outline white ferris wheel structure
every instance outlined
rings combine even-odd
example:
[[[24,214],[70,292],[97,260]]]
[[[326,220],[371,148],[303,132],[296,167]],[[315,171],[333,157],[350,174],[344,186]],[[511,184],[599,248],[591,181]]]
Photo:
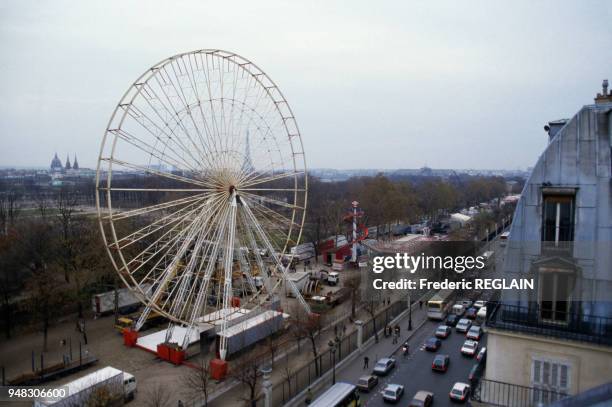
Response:
[[[184,326],[190,332],[204,315],[217,315],[223,328],[227,327],[232,312],[214,312],[232,309],[232,299],[239,295],[247,308],[263,307],[275,297],[283,281],[307,313],[311,311],[296,286],[287,276],[287,267],[291,260],[289,249],[299,243],[304,223],[307,194],[306,161],[299,129],[289,104],[273,81],[253,63],[237,54],[220,50],[205,49],[181,54],[165,59],[144,72],[127,90],[114,110],[104,134],[97,167],[96,194],[100,229],[113,265],[122,281],[142,299],[145,308],[134,328],[139,331],[151,312],[157,312],[171,321],[165,339],[171,338],[173,326]],[[220,357],[225,360],[225,344],[221,342]],[[185,350],[189,335],[185,335]]]

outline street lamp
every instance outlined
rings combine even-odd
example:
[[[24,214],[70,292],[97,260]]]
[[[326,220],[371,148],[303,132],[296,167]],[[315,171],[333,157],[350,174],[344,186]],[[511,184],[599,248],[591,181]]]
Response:
[[[336,382],[336,377],[335,373],[336,363],[335,355],[336,349],[336,343],[334,340],[330,340],[328,344],[332,353],[333,361],[333,369],[332,384],[333,386]]]
[[[411,302],[411,294],[409,291],[408,296],[408,301],[409,315],[409,319],[408,330],[411,331],[412,329],[412,314],[411,309],[412,311]]]

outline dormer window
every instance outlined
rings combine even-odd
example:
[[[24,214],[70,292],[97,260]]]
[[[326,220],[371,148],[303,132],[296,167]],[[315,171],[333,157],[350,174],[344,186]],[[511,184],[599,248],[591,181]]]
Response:
[[[542,239],[545,249],[560,249],[565,250],[571,248],[570,242],[574,241],[574,218],[575,196],[573,189],[571,193],[555,194],[544,192],[543,198]]]

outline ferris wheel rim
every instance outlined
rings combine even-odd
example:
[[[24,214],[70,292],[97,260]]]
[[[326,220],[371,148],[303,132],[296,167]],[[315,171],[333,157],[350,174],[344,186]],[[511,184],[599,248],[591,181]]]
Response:
[[[305,154],[300,130],[292,110],[283,93],[273,80],[253,62],[235,53],[217,49],[202,49],[194,51],[179,53],[170,57],[163,59],[141,74],[128,88],[113,111],[104,132],[96,170],[96,205],[98,214],[100,230],[104,240],[107,252],[116,271],[120,278],[126,286],[137,292],[143,303],[147,299],[147,295],[143,290],[141,285],[130,275],[126,276],[121,270],[125,267],[129,271],[126,260],[119,249],[118,254],[123,267],[118,264],[110,249],[109,241],[119,241],[112,219],[113,213],[112,199],[110,197],[110,186],[112,181],[113,169],[112,163],[108,163],[107,178],[106,205],[101,205],[99,193],[105,189],[100,187],[103,173],[103,154],[104,148],[109,139],[113,139],[112,158],[116,147],[117,137],[113,137],[110,133],[113,121],[119,114],[121,126],[128,116],[128,109],[121,109],[125,104],[126,98],[130,98],[130,92],[146,77],[145,83],[152,79],[156,75],[156,71],[179,58],[193,54],[206,54],[226,58],[237,58],[253,67],[272,85],[268,88],[263,87],[267,95],[273,100],[272,89],[277,92],[276,96],[281,98],[289,113],[289,117],[295,127],[295,134],[289,134],[289,130],[285,127],[289,138],[293,161],[293,166],[295,170],[296,155],[302,155],[300,162],[302,170],[301,172],[296,171],[294,175],[300,174],[303,178],[303,202],[300,215],[297,224],[292,220],[288,237],[289,238],[294,227],[297,232],[296,245],[301,241],[305,219],[307,200],[308,181]],[[157,304],[152,304],[157,312],[176,322],[185,322],[176,318],[164,309],[158,308]],[[112,236],[110,240],[105,231],[103,219],[107,215],[110,219],[109,225]],[[142,88],[132,95],[129,103],[130,107],[139,96]],[[280,254],[281,256],[287,253],[288,243],[287,239]],[[293,137],[298,144],[299,152],[294,149]],[[294,200],[297,201],[297,188],[294,188]],[[276,105],[276,111],[282,118],[283,114]],[[245,195],[251,194],[250,189],[245,189]],[[262,87],[263,83],[259,79],[255,78]],[[108,210],[108,215],[103,214],[103,210]],[[292,211],[294,218],[297,211]],[[236,61],[230,61],[237,65]]]

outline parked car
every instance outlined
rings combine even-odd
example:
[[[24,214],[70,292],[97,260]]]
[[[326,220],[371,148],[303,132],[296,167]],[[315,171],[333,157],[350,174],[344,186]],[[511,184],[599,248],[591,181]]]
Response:
[[[478,351],[478,347],[479,343],[477,341],[471,340],[466,340],[462,346],[461,349],[461,353],[467,356],[474,357]]]
[[[459,321],[456,325],[456,331],[458,332],[462,332],[464,333],[468,331],[472,324],[471,320],[464,318],[460,320]]]
[[[382,392],[384,401],[393,402],[398,402],[403,395],[404,391],[404,386],[397,384],[387,384]]]
[[[434,394],[428,391],[420,390],[415,394],[408,407],[429,407],[433,404]]]
[[[482,330],[480,326],[475,325],[471,327],[470,328],[467,333],[466,336],[468,339],[472,339],[478,341],[480,340],[482,334]]]
[[[450,327],[446,325],[441,325],[436,329],[435,334],[436,337],[445,339],[446,338],[450,335],[452,331]]]
[[[475,301],[473,305],[475,307],[478,309],[482,308],[482,307],[486,306],[486,301],[482,300],[477,300],[479,301]]]
[[[439,354],[437,354],[434,358],[433,362],[432,363],[432,370],[440,371],[442,372],[446,372],[450,363],[450,359],[449,355]]]
[[[391,358],[381,358],[376,364],[373,370],[373,373],[380,376],[383,376],[387,374],[394,368],[396,363],[395,359]]]
[[[466,309],[470,307],[471,307],[473,302],[470,300],[465,299],[457,301],[457,304],[459,304],[463,305]]]
[[[479,361],[483,361],[483,363],[486,359],[486,353],[487,349],[486,347],[482,347],[478,354],[477,353],[476,359]]]
[[[474,365],[468,375],[468,379],[472,385],[479,377],[483,376],[482,375],[482,371],[484,370],[484,363],[479,362],[475,364]]]
[[[454,385],[449,394],[450,400],[456,401],[465,402],[470,392],[470,385],[460,382],[454,383]]]
[[[378,383],[378,377],[374,375],[365,375],[367,376],[363,376],[358,379],[356,387],[360,390],[366,392],[368,392],[375,387]]]
[[[452,308],[452,314],[456,315],[460,317],[465,313],[465,307],[461,304],[454,304]]]
[[[441,343],[440,339],[433,337],[430,338],[425,341],[425,349],[428,351],[436,351],[440,348],[441,344]]]
[[[446,322],[445,322],[447,326],[453,327],[457,325],[457,324],[460,319],[460,317],[452,314],[447,317]]]
[[[477,313],[478,313],[478,309],[474,307],[469,307],[471,308],[468,308],[465,314],[466,318],[473,319],[471,320],[476,319]]]

